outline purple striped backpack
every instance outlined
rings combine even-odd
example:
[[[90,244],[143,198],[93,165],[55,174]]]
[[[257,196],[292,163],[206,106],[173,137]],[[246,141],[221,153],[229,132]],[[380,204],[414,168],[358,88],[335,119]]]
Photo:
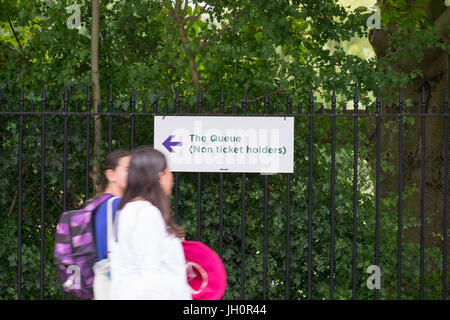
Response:
[[[94,224],[94,215],[95,211],[101,204],[112,196],[111,194],[103,194],[88,202],[84,207],[78,210],[68,211],[61,214],[56,230],[56,234],[54,254],[54,263],[64,291],[70,293],[76,297],[89,299],[93,299],[93,287],[94,275],[93,266],[98,259],[96,248]]]

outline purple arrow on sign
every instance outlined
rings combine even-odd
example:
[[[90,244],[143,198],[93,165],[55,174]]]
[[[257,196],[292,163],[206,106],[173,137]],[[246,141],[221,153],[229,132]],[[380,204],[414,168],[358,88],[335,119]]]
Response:
[[[182,142],[172,142],[171,140],[175,137],[174,135],[170,135],[162,144],[169,152],[174,152],[174,150],[170,147],[175,146],[181,146],[182,144]]]

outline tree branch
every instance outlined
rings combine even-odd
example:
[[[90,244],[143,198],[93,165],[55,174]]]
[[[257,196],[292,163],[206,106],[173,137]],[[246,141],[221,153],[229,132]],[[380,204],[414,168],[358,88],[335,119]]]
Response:
[[[232,24],[235,21],[242,15],[245,10],[246,12],[246,8],[244,8],[235,15],[228,24],[223,27],[218,33],[213,36],[213,38],[207,41],[202,43],[200,46],[200,51],[202,50],[209,45],[214,42],[214,39],[220,37]]]
[[[23,50],[23,48],[19,39],[16,33],[14,28],[10,17],[8,13],[7,12],[8,20],[9,24],[12,31],[16,40],[17,41],[19,46],[22,53],[22,59],[25,63],[30,64],[31,64],[31,62],[27,60],[27,59]]]
[[[174,16],[178,19],[182,18],[180,16],[182,0],[176,0],[174,8]]]
[[[23,54],[24,54],[22,46],[20,40],[19,40],[12,23],[9,14],[7,14],[8,16],[8,21],[11,29],[17,42],[18,42],[20,48]]]
[[[192,20],[188,27],[184,30],[188,31],[192,26],[195,22],[196,21],[201,17],[200,13],[199,15],[191,16],[185,18],[184,21],[185,22],[190,21],[188,20]]]
[[[17,190],[14,194],[13,199],[11,203],[10,208],[7,215],[10,216],[13,211],[16,201],[18,195],[18,191]]]
[[[189,42],[189,39],[188,39],[186,30],[184,28],[184,18],[179,16],[178,17],[175,13],[171,15],[173,21],[176,27],[176,29],[184,48],[186,49]],[[200,81],[199,83],[200,78],[196,67],[195,58],[195,52],[193,52],[191,57],[189,57],[189,67],[192,75],[192,79],[197,88],[200,88]],[[180,0],[177,0],[177,4]]]
[[[388,37],[386,31],[379,29],[371,29],[369,32],[369,41],[372,46],[377,57],[383,57],[385,54],[388,47]]]
[[[186,0],[185,3],[185,4],[183,12],[183,17],[187,16],[186,15],[189,2],[190,1]]]
[[[438,32],[438,33],[443,41],[448,43],[450,42],[450,38],[448,35],[448,29],[450,25],[450,7],[447,7],[445,11],[442,14],[435,22],[435,26]]]
[[[200,18],[202,13],[207,6],[208,5],[206,5],[202,7],[198,15],[194,16],[192,16],[185,18],[185,22],[187,22],[189,20],[193,19],[193,20],[186,29],[186,32],[190,29],[195,22],[196,21]]]
[[[192,16],[190,16],[185,18],[184,21],[186,22],[190,20],[194,20],[194,21],[199,19],[201,16],[201,14],[198,15]],[[189,25],[188,29],[190,27]]]
[[[171,5],[171,2],[166,0],[167,1],[163,1],[164,6],[168,9],[168,13],[171,18],[175,21],[175,18],[174,11]]]

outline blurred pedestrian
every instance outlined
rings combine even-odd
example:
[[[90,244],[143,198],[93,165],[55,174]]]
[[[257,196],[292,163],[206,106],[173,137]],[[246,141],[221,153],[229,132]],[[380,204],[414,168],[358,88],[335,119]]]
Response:
[[[107,181],[106,187],[101,194],[107,194],[112,197],[101,204],[96,211],[95,215],[94,226],[98,261],[94,266],[94,299],[99,300],[103,300],[108,299],[109,269],[109,262],[107,261],[108,245],[108,232],[107,213],[109,204],[112,211],[112,219],[114,219],[115,213],[126,186],[128,173],[128,168],[131,156],[129,151],[123,150],[116,150],[107,155],[104,164],[104,174]]]
[[[165,156],[161,152],[149,147],[141,147],[132,152],[128,174],[127,185],[118,208],[117,216],[114,222],[114,239],[111,252],[111,270],[110,299],[168,299],[187,300],[192,299],[190,288],[187,281],[186,268],[186,262],[181,241],[184,236],[184,230],[174,222],[170,212],[169,199],[173,183],[173,176],[168,167]]]

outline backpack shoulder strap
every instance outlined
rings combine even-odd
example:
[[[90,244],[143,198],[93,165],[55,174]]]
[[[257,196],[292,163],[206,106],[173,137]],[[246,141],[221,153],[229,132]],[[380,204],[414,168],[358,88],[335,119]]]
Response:
[[[87,211],[93,211],[106,200],[112,197],[112,195],[110,194],[102,194],[100,195],[88,202],[84,208]]]
[[[107,205],[107,258],[109,255],[109,253],[111,249],[112,244],[113,232],[113,201],[119,197],[112,197],[108,200]]]

